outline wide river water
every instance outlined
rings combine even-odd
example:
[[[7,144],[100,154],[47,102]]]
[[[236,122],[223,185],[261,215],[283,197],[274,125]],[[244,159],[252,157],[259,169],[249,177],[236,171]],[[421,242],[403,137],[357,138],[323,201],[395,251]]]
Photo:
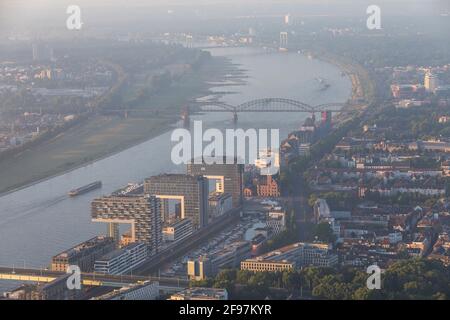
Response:
[[[171,130],[168,132],[116,154],[77,169],[0,197],[0,265],[6,266],[47,267],[53,255],[98,234],[103,234],[106,229],[104,225],[90,221],[90,203],[93,198],[108,194],[130,182],[138,182],[149,176],[162,173],[180,173],[185,171],[185,167],[172,164],[170,154],[173,144],[170,140]],[[228,91],[236,93],[221,96],[221,101],[236,105],[254,99],[270,97],[291,98],[314,105],[331,102],[345,102],[351,94],[351,82],[338,68],[322,61],[311,59],[297,53],[266,52],[260,49],[240,48],[211,49],[212,55],[228,57],[247,72],[246,84],[238,86],[216,86],[211,91]],[[308,115],[303,113],[248,113],[239,115],[238,128],[280,128],[280,138],[284,139],[288,133],[299,127]],[[213,113],[200,115],[191,118],[203,120],[203,128],[235,128],[229,113]],[[67,191],[100,179],[104,183],[101,189],[73,198],[67,196]],[[324,78],[331,86],[326,90],[322,90],[318,78]],[[13,284],[0,281],[0,291],[10,289]]]

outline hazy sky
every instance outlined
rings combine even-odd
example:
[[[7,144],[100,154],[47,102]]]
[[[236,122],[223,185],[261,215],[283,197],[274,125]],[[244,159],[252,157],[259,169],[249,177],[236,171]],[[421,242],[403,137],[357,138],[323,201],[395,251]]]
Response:
[[[75,4],[80,6],[85,17],[92,23],[114,23],[114,21],[129,21],[133,24],[133,18],[153,20],[169,17],[168,10],[178,18],[212,17],[236,16],[245,15],[277,15],[289,13],[296,15],[365,15],[365,10],[369,5],[376,4],[380,6],[384,15],[433,15],[450,11],[450,0],[0,0],[0,30],[20,30],[27,29],[32,30],[43,25],[52,25],[64,26],[64,22],[67,17],[66,12],[67,6]]]
[[[418,6],[422,7],[439,6],[450,8],[450,1],[446,0],[373,0],[281,0],[0,0],[0,4],[6,5],[9,7],[40,7],[42,8],[52,6],[66,6],[70,4],[76,4],[87,7],[92,6],[155,6],[197,5],[232,4],[250,5],[253,4],[257,5],[266,4],[299,4],[310,5],[325,4],[330,7],[337,6],[347,6],[352,4],[356,5],[363,4],[376,4],[380,5],[399,4],[404,5],[405,9],[409,6]]]

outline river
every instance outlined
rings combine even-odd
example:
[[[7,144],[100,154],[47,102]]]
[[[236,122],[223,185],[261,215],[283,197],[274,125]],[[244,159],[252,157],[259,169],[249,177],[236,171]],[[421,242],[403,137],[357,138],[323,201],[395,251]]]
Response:
[[[8,266],[47,267],[53,255],[106,230],[104,225],[90,221],[90,203],[93,198],[108,194],[130,182],[138,182],[149,176],[165,172],[180,173],[185,172],[185,167],[172,164],[169,154],[171,153],[170,130],[164,134],[104,159],[6,195],[0,198],[0,265]],[[340,70],[333,65],[295,53],[266,52],[260,49],[244,48],[210,49],[212,55],[228,57],[247,72],[246,84],[238,86],[219,86],[212,88],[213,92],[225,91],[236,92],[220,97],[223,102],[237,104],[259,98],[270,97],[291,98],[314,105],[331,102],[345,102],[351,94],[351,84],[349,78],[341,76]],[[280,128],[280,138],[284,139],[289,132],[297,128],[308,115],[301,113],[250,113],[239,115],[238,128]],[[191,118],[202,120],[204,128],[213,127],[221,129],[234,127],[230,113],[214,113],[199,115]],[[66,196],[69,190],[96,180],[100,180],[104,183],[101,189],[73,198]],[[317,78],[324,78],[331,85],[329,89],[321,91]],[[0,282],[0,291],[11,287],[11,283]]]

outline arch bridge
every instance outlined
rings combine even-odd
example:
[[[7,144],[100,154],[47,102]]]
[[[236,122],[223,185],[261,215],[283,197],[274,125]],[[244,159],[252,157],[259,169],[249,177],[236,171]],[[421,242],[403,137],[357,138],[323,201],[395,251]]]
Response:
[[[236,106],[221,102],[199,102],[194,105],[203,112],[228,112],[233,113],[235,122],[237,119],[237,114],[247,112],[304,112],[314,114],[320,112],[328,112],[332,113],[341,111],[342,107],[346,106],[349,103],[329,103],[317,105],[314,106],[297,100],[282,98],[263,98],[249,101]]]

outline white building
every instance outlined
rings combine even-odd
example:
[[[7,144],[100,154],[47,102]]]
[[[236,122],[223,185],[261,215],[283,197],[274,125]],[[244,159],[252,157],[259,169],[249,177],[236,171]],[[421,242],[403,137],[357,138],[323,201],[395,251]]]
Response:
[[[316,203],[315,203],[313,208],[314,212],[315,219],[316,223],[320,221],[321,219],[326,218],[331,218],[331,212],[329,207],[325,199],[317,199]]]
[[[292,18],[291,14],[286,14],[284,17],[284,22],[287,26],[288,25],[292,24]]]
[[[438,120],[438,122],[443,124],[446,123],[450,122],[450,116],[440,116]]]
[[[281,207],[277,207],[272,210],[269,211],[268,214],[266,222],[267,227],[272,229],[273,236],[274,235],[276,235],[282,232],[286,229],[286,212]]]
[[[101,258],[95,261],[94,266],[95,272],[100,273],[117,275],[125,273],[144,262],[148,257],[148,248],[146,244],[142,243],[135,242],[130,244],[123,248],[119,249],[107,254]]]
[[[168,300],[228,300],[228,293],[226,289],[206,288],[189,288],[182,291],[172,295]]]
[[[263,175],[271,175],[274,173],[269,169],[274,168],[279,168],[280,166],[280,156],[278,150],[264,149],[259,152],[258,157],[255,161],[255,165],[259,170],[260,168],[260,174]]]
[[[425,74],[424,83],[425,89],[430,92],[434,92],[439,86],[439,82],[437,76],[431,73],[432,72],[428,72]]]

